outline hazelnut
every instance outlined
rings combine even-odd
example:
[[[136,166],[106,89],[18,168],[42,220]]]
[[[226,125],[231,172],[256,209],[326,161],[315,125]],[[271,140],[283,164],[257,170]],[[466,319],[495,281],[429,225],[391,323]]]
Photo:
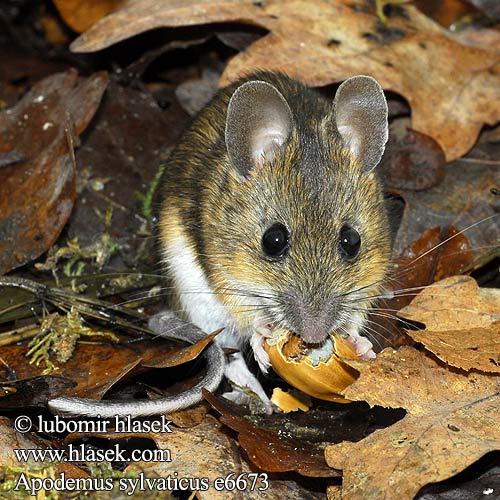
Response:
[[[293,386],[307,394],[320,399],[344,403],[351,402],[339,394],[346,388],[358,378],[358,372],[343,362],[341,358],[359,359],[352,345],[345,339],[334,333],[320,346],[313,344],[305,344],[301,338],[291,333],[275,332],[272,337],[279,340],[273,345],[268,344],[270,339],[266,339],[264,347],[270,358],[271,365],[277,374]]]

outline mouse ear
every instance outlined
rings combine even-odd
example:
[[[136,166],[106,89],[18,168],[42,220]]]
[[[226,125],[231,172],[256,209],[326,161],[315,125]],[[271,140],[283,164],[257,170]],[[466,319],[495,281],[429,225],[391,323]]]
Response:
[[[251,170],[265,159],[271,157],[273,152],[285,142],[290,134],[293,122],[292,114],[288,104],[282,94],[272,85],[263,81],[249,81],[237,88],[230,99],[227,112],[225,135],[225,140],[231,161],[241,174],[246,177]]]
[[[378,82],[371,77],[361,75],[350,78],[342,83],[338,89],[334,101],[334,115],[337,128],[342,138],[346,144],[363,165],[365,171],[369,171],[376,167],[380,161],[383,154],[388,137],[388,110],[386,100],[382,89]]]

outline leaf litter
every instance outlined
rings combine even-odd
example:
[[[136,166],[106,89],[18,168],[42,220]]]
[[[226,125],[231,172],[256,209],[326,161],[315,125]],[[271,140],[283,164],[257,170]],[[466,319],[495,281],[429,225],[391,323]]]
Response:
[[[212,0],[175,2],[167,6],[151,0],[132,0],[99,21],[71,45],[74,51],[82,52],[98,50],[145,31],[160,27],[174,27],[227,22],[246,22],[266,29],[270,32],[231,59],[221,82],[226,83],[258,69],[269,69],[285,72],[315,87],[341,81],[355,74],[369,74],[375,77],[384,88],[398,93],[406,98],[412,109],[412,128],[432,137],[441,145],[449,162],[470,151],[484,123],[492,125],[500,120],[500,63],[496,50],[462,45],[460,38],[440,26],[411,5],[401,5],[385,26],[380,22],[370,2],[363,2],[354,6],[350,0],[331,2],[290,1],[242,2],[220,2]],[[460,95],[460,106],[454,99]],[[497,47],[500,42],[500,36],[497,32]]]
[[[237,481],[240,474],[242,480],[252,482],[254,478],[251,474],[255,475],[255,489],[245,488],[238,492],[238,498],[244,500],[258,498],[264,500],[273,500],[279,498],[284,498],[292,500],[307,500],[317,498],[314,493],[293,481],[284,479],[277,479],[269,482],[263,478],[259,470],[255,471],[247,460],[240,455],[231,438],[221,431],[221,423],[211,415],[207,415],[203,422],[196,426],[186,430],[178,429],[172,434],[156,434],[150,436],[156,443],[159,449],[169,449],[176,458],[170,463],[137,462],[129,466],[127,470],[135,470],[156,472],[162,478],[169,477],[175,471],[181,477],[202,478],[207,477],[211,486],[207,491],[198,491],[200,500],[232,500],[235,496],[234,488],[225,488],[221,490],[217,490],[212,486],[217,478],[228,478],[227,485],[231,485],[230,480]]]
[[[441,360],[450,365],[467,371],[474,370],[489,373],[500,373],[500,289],[479,288],[473,278],[463,276],[446,279],[426,288],[415,298],[411,304],[399,311],[398,315],[410,320],[416,320],[427,327],[423,330],[411,330],[407,333],[416,341],[421,343]]]
[[[308,464],[312,448],[307,436],[290,431],[290,423],[304,419],[304,429],[310,429],[316,421],[315,438],[322,436],[322,448],[329,443],[338,443],[328,447],[326,456],[332,470],[321,459],[321,447],[316,455],[318,470],[335,478],[344,467],[344,486],[329,489],[329,495],[337,494],[347,498],[367,498],[402,492],[400,496],[416,494],[423,484],[452,476],[489,451],[498,449],[498,434],[491,421],[498,420],[498,402],[491,391],[499,391],[495,368],[498,331],[495,319],[489,326],[451,325],[451,313],[441,329],[439,311],[449,310],[450,304],[430,287],[410,306],[411,318],[402,313],[405,319],[425,324],[426,330],[408,330],[408,338],[423,345],[427,351],[404,347],[398,351],[386,350],[375,360],[356,367],[362,373],[358,382],[346,391],[350,398],[390,409],[397,418],[377,426],[367,426],[367,413],[361,426],[355,430],[345,428],[353,412],[334,421],[328,419],[339,412],[338,408],[327,405],[304,414],[276,415],[267,420],[259,422],[218,398],[207,396],[222,415],[221,421],[236,431],[243,456],[235,452],[236,443],[211,416],[197,415],[192,426],[176,442],[176,453],[183,458],[182,466],[186,475],[204,474],[207,459],[219,470],[247,472],[257,464],[261,470],[300,471]],[[476,137],[478,127],[497,111],[491,103],[489,115],[480,105],[474,112],[470,111],[471,103],[478,104],[473,92],[481,92],[481,86],[474,81],[463,107],[468,116],[465,123],[455,124],[456,113],[452,110],[450,123],[440,123],[442,111],[432,97],[452,95],[452,91],[436,90],[435,76],[449,78],[449,67],[439,68],[429,74],[421,89],[415,89],[413,83],[421,81],[418,77],[394,84],[394,76],[401,73],[404,50],[416,50],[410,71],[425,60],[419,58],[438,43],[442,44],[438,57],[453,47],[459,48],[454,64],[468,62],[473,54],[492,54],[492,49],[475,41],[473,51],[465,51],[465,37],[441,31],[411,5],[388,12],[387,29],[378,24],[371,5],[348,13],[344,2],[340,2],[340,13],[348,14],[344,32],[335,24],[329,26],[329,52],[340,45],[339,53],[346,49],[347,38],[334,38],[344,34],[350,37],[351,49],[370,45],[369,57],[386,54],[388,49],[395,49],[390,62],[396,66],[379,67],[382,59],[367,66],[384,84],[385,88],[395,90],[405,97],[412,107],[412,124],[400,133],[399,144],[389,145],[387,153],[394,152],[393,165],[386,178],[394,194],[401,197],[406,204],[402,224],[396,239],[400,270],[409,266],[408,287],[415,287],[415,280],[425,275],[425,285],[444,277],[468,271],[496,257],[487,252],[498,243],[498,221],[485,222],[475,231],[463,230],[471,224],[494,214],[498,203],[493,192],[498,183],[495,177],[498,165],[494,160],[465,162],[444,166],[440,143],[448,158],[466,150]],[[123,236],[131,229],[121,222],[136,219],[139,225],[152,215],[153,198],[146,185],[154,180],[156,169],[152,165],[167,152],[186,117],[173,106],[170,113],[162,113],[137,79],[129,86],[117,80],[109,88],[95,126],[91,127],[76,155],[77,163],[96,183],[87,183],[77,198],[77,205],[85,197],[91,210],[97,203],[102,214],[111,206],[118,218],[113,220],[113,240],[123,242],[115,233],[123,227]],[[169,366],[162,359],[172,347],[162,349],[157,340],[149,341],[149,347],[138,353],[137,344],[105,345],[100,342],[87,349],[79,342],[73,358],[67,362],[66,379],[46,376],[23,379],[5,386],[6,390],[26,392],[29,384],[54,398],[54,390],[74,394],[75,389],[57,383],[64,379],[76,384],[76,394],[100,398],[116,381],[137,372],[139,364],[153,366]],[[324,61],[331,61],[319,47],[325,40],[298,49],[292,62],[287,55],[302,31],[298,30],[285,47],[286,24],[291,25],[291,13],[297,14],[296,23],[304,22],[304,13],[315,18],[326,6],[314,5],[309,12],[299,12],[300,1],[283,7],[274,2],[253,2],[241,6],[234,21],[249,20],[270,30],[269,35],[259,39],[252,35],[246,51],[236,56],[226,70],[226,77],[248,63],[248,67],[261,56],[264,46],[270,54],[276,47],[285,49],[272,62],[293,71],[304,71],[301,77],[316,85],[341,81],[344,73],[357,72],[344,61],[317,66],[321,71],[307,71],[312,46]],[[183,102],[191,114],[202,104],[201,94],[213,92],[215,75],[202,73],[200,83],[190,86],[177,85],[175,92]],[[317,482],[315,488],[298,486],[294,480],[281,487],[273,476],[270,498],[291,498],[294,493],[300,498],[320,498],[326,486],[326,482]],[[22,346],[2,347],[2,358],[18,361],[3,368],[5,381],[15,373],[28,375]],[[80,244],[84,248],[90,243],[88,229],[93,224],[77,216],[88,207],[79,204],[70,221],[70,239],[85,234]],[[167,21],[184,24],[211,22],[216,14],[223,23],[230,17],[225,5],[219,15],[209,9],[200,14],[204,20],[192,18],[192,11],[185,11],[186,16]],[[115,33],[105,35],[111,44],[114,34],[127,37],[137,28],[132,13],[140,20],[142,13],[132,10],[145,2],[128,2],[127,26]],[[99,378],[85,380],[89,375],[88,368],[103,362],[111,368],[112,359],[122,370],[91,373]],[[137,217],[137,209],[129,200],[135,200],[135,191],[144,192],[145,211]],[[475,287],[466,293],[463,300],[469,306],[476,296],[482,297],[488,293]],[[127,141],[127,137],[139,137],[137,130],[151,130],[147,147],[138,141]],[[419,33],[400,33],[409,27],[427,35],[428,46],[416,48]],[[458,283],[449,285],[454,300],[463,293],[460,287],[469,282],[454,277]],[[23,159],[18,155],[10,153],[2,157],[8,169]],[[105,18],[79,40],[89,40],[107,22]],[[364,35],[349,32],[362,19],[368,27]],[[29,399],[18,393],[17,408],[29,407]],[[82,262],[77,259],[68,268],[69,274],[77,274]],[[110,113],[128,113],[120,126]],[[200,451],[199,465],[193,463],[192,446]],[[137,120],[145,107],[152,115],[143,121]],[[277,447],[268,454],[262,442],[272,442]],[[161,446],[170,446],[161,436],[151,436]],[[297,455],[287,455],[287,445],[302,451]],[[471,192],[476,193],[480,203],[462,203],[472,197]],[[311,36],[317,38],[320,22],[312,25]],[[427,110],[430,106],[437,111],[433,124]],[[161,90],[162,84],[156,82],[144,88]],[[298,441],[281,442],[287,432]],[[455,144],[450,144],[452,125],[456,128]],[[402,415],[396,408],[406,408],[407,416],[395,423]],[[451,236],[450,242],[422,256]],[[158,471],[163,476],[171,472],[167,467]],[[406,161],[404,172],[395,167]],[[109,19],[122,15],[119,8]],[[153,22],[165,23],[161,15]],[[465,454],[461,451],[470,446],[472,451]],[[102,139],[107,139],[106,147],[101,148]],[[353,445],[342,439],[359,441]],[[101,149],[111,151],[109,155],[102,154]],[[102,170],[114,161],[112,169]],[[427,199],[421,206],[419,201],[422,196]],[[278,8],[278,20],[272,17]],[[417,125],[423,116],[424,126]],[[47,382],[45,388],[39,383],[43,380]],[[405,459],[393,465],[402,455]],[[231,35],[229,30],[220,39]],[[491,316],[496,315],[493,304]],[[99,185],[99,178],[107,181]],[[435,133],[434,126],[442,128]]]
[[[0,112],[0,155],[9,155],[11,161],[1,167],[3,181],[0,185],[0,273],[4,273],[36,258],[52,246],[61,232],[71,213],[76,193],[76,173],[72,158],[73,150],[68,141],[68,133],[82,134],[96,111],[107,85],[107,76],[100,72],[88,78],[80,78],[74,69],[46,78],[34,86],[15,107]]]
[[[381,498],[413,498],[423,486],[429,483],[441,481],[458,473],[490,451],[498,450],[500,446],[500,431],[498,427],[500,416],[500,379],[486,374],[453,372],[438,362],[430,355],[406,346],[397,351],[389,349],[380,354],[374,362],[352,364],[361,372],[360,378],[344,392],[346,397],[386,407],[404,407],[408,413],[402,420],[385,429],[376,431],[357,443],[345,442],[327,447],[325,454],[330,466],[343,470],[343,498],[350,499]],[[372,460],[383,455],[383,460]]]
[[[498,366],[500,291],[495,289],[480,290],[474,280],[468,277],[452,277],[428,287],[400,312],[403,317],[425,323],[426,330],[407,331],[409,336],[425,345],[427,351],[419,351],[406,345],[397,350],[387,348],[370,362],[345,361],[360,372],[360,377],[343,392],[350,399],[388,408],[404,408],[408,413],[403,419],[390,427],[375,432],[358,443],[346,442],[326,447],[326,456],[330,466],[344,470],[343,499],[373,498],[413,498],[423,486],[429,483],[441,481],[460,472],[490,451],[500,450],[500,379]],[[384,462],[370,460],[382,454]]]

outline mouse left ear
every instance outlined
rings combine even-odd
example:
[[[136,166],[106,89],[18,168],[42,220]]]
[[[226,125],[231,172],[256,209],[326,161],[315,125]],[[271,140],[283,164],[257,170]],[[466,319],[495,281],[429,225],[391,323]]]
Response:
[[[337,129],[345,143],[362,164],[365,173],[376,167],[380,161],[383,154],[388,137],[388,112],[387,103],[382,89],[378,82],[371,77],[359,75],[349,78],[340,85],[334,98],[334,117]]]
[[[241,175],[246,178],[252,169],[264,160],[270,158],[275,150],[281,146],[288,138],[292,129],[293,123],[292,113],[288,104],[283,96],[274,86],[267,82],[255,80],[244,83],[235,90],[229,102],[226,119],[225,140],[230,159]]]

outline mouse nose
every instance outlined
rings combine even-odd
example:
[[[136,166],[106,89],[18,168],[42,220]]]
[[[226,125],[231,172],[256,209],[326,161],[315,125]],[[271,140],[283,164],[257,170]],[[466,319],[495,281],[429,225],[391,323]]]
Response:
[[[289,300],[288,319],[293,331],[302,338],[304,342],[311,343],[319,343],[325,340],[330,332],[332,323],[331,318],[335,316],[335,305],[334,301],[325,301],[323,297],[324,293],[316,293],[310,289],[305,293],[296,289],[289,292]]]
[[[319,343],[326,339],[329,333],[326,323],[319,318],[316,317],[314,318],[309,317],[309,318],[303,320],[301,329],[299,333],[304,342],[309,343]]]

